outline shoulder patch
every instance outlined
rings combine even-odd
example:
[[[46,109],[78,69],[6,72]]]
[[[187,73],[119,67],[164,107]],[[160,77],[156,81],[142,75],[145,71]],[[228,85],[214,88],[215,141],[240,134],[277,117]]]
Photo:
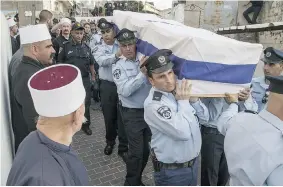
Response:
[[[163,106],[157,109],[157,113],[163,118],[167,119],[171,119],[172,115],[171,109],[170,108],[166,106]]]
[[[113,77],[116,79],[119,79],[121,76],[121,70],[120,69],[116,69],[113,73]]]
[[[152,100],[157,101],[161,101],[162,95],[162,93],[157,91],[154,91],[153,97]]]
[[[58,54],[62,52],[61,51],[63,50],[63,47],[60,47],[59,50]]]
[[[251,110],[246,110],[243,112],[248,113],[257,114],[259,113]]]
[[[98,50],[98,46],[95,46],[92,51],[92,52],[96,52]]]

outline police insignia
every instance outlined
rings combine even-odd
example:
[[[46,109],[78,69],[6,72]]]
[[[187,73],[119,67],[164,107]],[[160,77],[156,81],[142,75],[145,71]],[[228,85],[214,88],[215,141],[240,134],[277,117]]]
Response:
[[[165,61],[165,57],[164,56],[160,56],[159,58],[158,56],[158,60],[160,63],[164,63]]]
[[[160,116],[166,119],[171,119],[172,115],[171,109],[170,108],[166,106],[163,106],[159,108],[158,109],[157,111]]]
[[[266,57],[270,57],[271,56],[271,52],[267,52],[266,55]]]
[[[92,51],[92,52],[96,52],[98,50],[98,46],[95,46]]]
[[[115,79],[119,79],[121,75],[121,70],[120,69],[116,69],[113,74],[113,75]]]
[[[128,36],[128,33],[124,33],[123,36],[125,38],[129,37]]]
[[[64,49],[61,47],[60,46],[59,51],[58,53],[62,53],[60,52]]]

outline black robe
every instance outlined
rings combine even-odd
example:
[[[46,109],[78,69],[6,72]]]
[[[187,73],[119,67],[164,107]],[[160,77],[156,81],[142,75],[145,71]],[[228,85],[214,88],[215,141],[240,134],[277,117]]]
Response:
[[[7,182],[7,186],[79,186],[88,185],[88,176],[85,167],[71,147],[53,141],[47,137],[41,132],[38,130],[29,134],[20,145],[9,174]]]
[[[12,54],[13,56],[20,47],[20,45],[16,39],[17,38],[15,38],[11,36],[10,35],[11,40],[12,50]]]
[[[36,129],[36,118],[39,116],[35,110],[34,106],[28,86],[28,81],[31,76],[36,72],[45,67],[44,65],[33,59],[24,55],[22,61],[17,68],[11,82],[11,100],[12,120],[12,124],[15,140],[15,151],[17,151],[18,146],[27,135],[32,131]]]

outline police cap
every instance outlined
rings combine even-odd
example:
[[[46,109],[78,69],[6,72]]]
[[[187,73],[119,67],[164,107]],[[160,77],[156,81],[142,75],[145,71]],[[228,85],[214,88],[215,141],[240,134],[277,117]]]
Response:
[[[271,81],[270,82],[269,91],[274,93],[283,94],[283,76],[266,76],[267,80]]]
[[[101,30],[106,30],[112,28],[113,28],[113,24],[109,22],[104,18],[101,18],[98,22],[98,26],[100,29]]]
[[[264,59],[263,57],[262,61],[269,64],[270,63],[274,64],[277,63],[283,62],[283,52],[279,50],[273,48],[273,47],[269,47],[265,49],[264,52]]]
[[[118,42],[122,44],[129,44],[136,43],[136,38],[134,32],[125,28],[124,27],[121,31],[120,29],[120,33],[119,31],[118,34],[114,37],[117,38]]]
[[[84,30],[84,27],[78,22],[77,22],[72,26],[72,30]]]
[[[148,72],[157,73],[161,73],[170,70],[174,65],[169,58],[169,57],[172,53],[172,51],[168,49],[161,49],[156,52],[147,59],[141,67],[145,66]]]

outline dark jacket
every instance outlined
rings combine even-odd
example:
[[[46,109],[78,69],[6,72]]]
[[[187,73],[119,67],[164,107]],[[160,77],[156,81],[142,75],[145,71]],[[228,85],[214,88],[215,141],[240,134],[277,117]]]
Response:
[[[12,50],[12,54],[13,56],[20,47],[20,45],[17,41],[16,38],[15,38],[11,36],[10,35],[11,40]]]
[[[251,2],[252,6],[263,6],[263,1],[258,1],[252,0]]]
[[[38,115],[35,110],[34,106],[28,86],[28,81],[31,76],[36,72],[45,67],[37,61],[27,56],[23,56],[22,62],[18,66],[14,75],[11,82],[11,99],[12,121],[12,125],[14,133],[15,139],[15,150],[17,150],[18,146],[27,135],[31,132],[36,129],[36,118]]]
[[[55,61],[58,62],[58,53],[59,55],[60,49],[61,51],[63,47],[63,43],[69,40],[71,40],[69,39],[71,38],[67,39],[65,37],[61,35],[59,36],[52,41],[53,45],[53,47],[56,53],[55,54]]]
[[[37,130],[29,134],[22,143],[19,148],[8,177],[7,186],[80,186],[89,185],[88,180],[88,176],[85,168],[83,164],[79,159],[76,153],[72,150],[71,146],[67,146],[53,141]]]
[[[80,69],[83,80],[85,78],[89,78],[90,69],[90,65],[94,65],[95,61],[90,48],[86,43],[82,42],[82,44],[76,44],[72,39],[69,41],[64,43],[63,48],[59,53],[58,58],[58,63],[63,63],[70,64],[74,65]]]

